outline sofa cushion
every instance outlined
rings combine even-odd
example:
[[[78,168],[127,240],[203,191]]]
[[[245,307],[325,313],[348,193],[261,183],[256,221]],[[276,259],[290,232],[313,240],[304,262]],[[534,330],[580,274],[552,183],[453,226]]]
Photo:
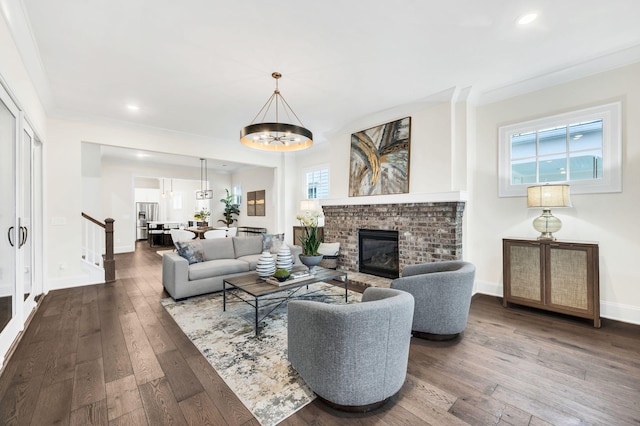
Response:
[[[251,236],[249,237],[233,237],[232,239],[235,252],[235,256],[228,256],[231,258],[239,258],[243,256],[249,255],[260,254],[262,251],[262,236]]]
[[[327,256],[337,256],[339,252],[340,246],[340,242],[330,243],[323,243],[325,242],[321,243],[318,249],[318,253]]]
[[[202,247],[204,254],[204,258],[206,261],[220,259],[235,259],[233,243],[230,238],[215,238],[213,239],[205,239],[201,240]]]
[[[253,271],[256,269],[257,263],[262,254],[261,253],[259,254],[255,254],[243,256],[239,257],[238,260],[241,260],[248,263],[249,265],[250,270]]]
[[[204,261],[204,255],[201,243],[198,241],[194,241],[184,242],[176,241],[175,245],[177,249],[177,253],[188,261],[189,264],[199,263]]]
[[[189,266],[188,276],[190,280],[196,280],[218,276],[227,275],[236,273],[249,272],[249,263],[235,259],[217,259],[199,263],[195,263]]]

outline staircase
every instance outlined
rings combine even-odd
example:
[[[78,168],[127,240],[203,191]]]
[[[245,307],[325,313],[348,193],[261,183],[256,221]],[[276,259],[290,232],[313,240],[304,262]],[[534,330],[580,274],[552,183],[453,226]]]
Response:
[[[114,219],[110,218],[106,218],[104,223],[90,216],[83,212],[82,215],[84,219],[82,234],[82,260],[86,267],[86,269],[95,273],[96,269],[103,274],[105,283],[115,281],[115,263],[113,245],[114,238],[113,233],[113,227]]]

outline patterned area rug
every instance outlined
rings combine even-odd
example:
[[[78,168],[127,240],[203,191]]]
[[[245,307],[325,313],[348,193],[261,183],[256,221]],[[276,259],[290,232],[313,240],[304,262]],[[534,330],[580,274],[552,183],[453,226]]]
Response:
[[[314,394],[291,366],[287,358],[287,315],[286,304],[278,308],[262,321],[260,335],[256,338],[254,330],[254,308],[243,302],[228,303],[226,313],[222,307],[222,293],[217,293],[175,302],[172,298],[163,299],[161,303],[227,384],[262,425],[268,426],[275,425],[315,399]],[[302,294],[323,288],[322,295],[316,294],[313,300],[329,303],[344,303],[344,288],[319,283],[300,290]],[[349,291],[348,303],[359,302],[362,294]]]

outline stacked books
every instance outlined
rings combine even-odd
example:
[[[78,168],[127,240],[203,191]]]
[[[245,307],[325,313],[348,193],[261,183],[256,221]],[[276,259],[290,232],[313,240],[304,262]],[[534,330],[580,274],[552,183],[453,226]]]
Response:
[[[291,273],[291,278],[295,279],[299,278],[303,278],[310,277],[313,275],[307,271],[298,271],[300,272],[295,272]]]
[[[304,272],[298,272],[292,273],[288,279],[282,282],[281,282],[274,277],[269,277],[265,279],[266,283],[277,286],[283,286],[292,284],[298,282],[303,281],[314,276],[306,271]]]

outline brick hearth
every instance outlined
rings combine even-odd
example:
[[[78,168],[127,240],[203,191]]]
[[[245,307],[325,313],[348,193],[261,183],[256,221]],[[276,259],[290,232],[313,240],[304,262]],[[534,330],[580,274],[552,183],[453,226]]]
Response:
[[[323,205],[324,218],[324,242],[340,242],[340,254],[338,260],[338,269],[358,272],[358,229],[370,229],[397,230],[399,234],[399,249],[400,271],[405,265],[446,260],[462,260],[462,220],[465,202],[452,202],[405,203],[383,204],[339,205]]]

